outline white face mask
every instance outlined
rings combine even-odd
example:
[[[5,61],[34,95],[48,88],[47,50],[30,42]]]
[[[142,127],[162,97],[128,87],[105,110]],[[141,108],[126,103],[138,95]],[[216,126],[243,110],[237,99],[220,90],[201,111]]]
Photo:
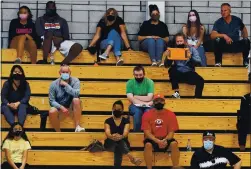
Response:
[[[203,141],[203,142],[205,150],[211,150],[212,149],[214,145],[213,141],[207,140]]]
[[[191,22],[195,22],[197,20],[196,16],[190,16],[189,19]]]

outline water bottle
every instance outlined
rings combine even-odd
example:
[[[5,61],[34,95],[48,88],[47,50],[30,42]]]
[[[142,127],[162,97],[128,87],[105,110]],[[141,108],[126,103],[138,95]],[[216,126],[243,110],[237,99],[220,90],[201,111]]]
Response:
[[[191,141],[192,140],[188,139],[187,144],[187,151],[192,151]]]

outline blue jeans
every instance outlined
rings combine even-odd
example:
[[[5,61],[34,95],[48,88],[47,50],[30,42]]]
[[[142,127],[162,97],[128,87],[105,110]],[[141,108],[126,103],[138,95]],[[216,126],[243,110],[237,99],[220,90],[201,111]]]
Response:
[[[7,105],[3,105],[2,103],[1,109],[2,113],[5,117],[5,118],[9,125],[13,125],[15,121],[15,118],[14,113],[17,113],[18,118],[18,122],[22,125],[24,125],[25,119],[26,119],[27,111],[27,104],[20,104],[17,109],[18,110],[13,110],[9,107]]]
[[[156,61],[158,62],[162,60],[162,56],[164,51],[165,51],[166,47],[166,42],[161,38],[160,38],[156,40],[152,38],[148,38],[144,40],[140,43],[140,47],[143,51],[148,52],[149,55],[152,62],[156,62]]]
[[[134,125],[134,129],[132,129],[136,132],[140,132],[141,131],[141,127],[142,117],[143,113],[144,113],[151,109],[152,108],[146,107],[138,107],[133,104],[132,103],[129,107],[130,116],[131,115],[135,118],[133,119]]]
[[[118,57],[122,55],[121,54],[122,40],[118,32],[113,29],[108,33],[107,39],[102,40],[100,46],[101,49],[105,49],[109,46],[107,45],[111,45],[113,47],[113,51],[114,55]]]
[[[202,45],[198,47],[197,50],[201,59],[201,65],[202,67],[206,67],[207,65],[207,61],[204,48]]]

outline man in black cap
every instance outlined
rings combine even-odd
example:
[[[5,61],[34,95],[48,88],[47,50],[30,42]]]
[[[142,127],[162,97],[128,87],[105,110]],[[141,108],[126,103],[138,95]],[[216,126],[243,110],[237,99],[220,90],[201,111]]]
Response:
[[[241,167],[241,159],[233,153],[227,149],[221,146],[215,145],[215,133],[207,131],[203,133],[203,146],[194,153],[191,160],[191,169],[225,169],[227,164],[228,164],[234,167],[234,169],[240,169]]]

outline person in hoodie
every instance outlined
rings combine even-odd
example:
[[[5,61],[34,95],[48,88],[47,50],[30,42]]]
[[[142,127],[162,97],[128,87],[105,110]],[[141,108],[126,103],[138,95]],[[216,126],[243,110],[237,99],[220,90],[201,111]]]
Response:
[[[185,35],[181,33],[177,33],[175,36],[175,47],[178,48],[187,48],[187,46],[190,50],[191,51],[187,51],[191,54],[191,58],[188,60],[180,61],[182,60],[177,60],[175,61],[166,59],[169,57],[166,57],[165,62],[165,67],[167,67],[171,66],[169,70],[169,75],[172,86],[172,90],[174,90],[174,94],[171,96],[175,98],[180,98],[179,90],[179,86],[178,84],[179,82],[186,83],[192,85],[196,85],[195,94],[195,98],[200,98],[202,97],[202,93],[204,86],[204,79],[199,75],[195,72],[195,66],[201,64],[201,59],[198,52],[194,47],[188,46],[186,40]],[[169,55],[170,52],[167,48],[165,55]],[[172,65],[173,61],[175,63]]]
[[[42,16],[37,19],[36,24],[36,29],[38,36],[40,36],[43,41],[42,49],[43,51],[43,60],[39,60],[38,63],[42,64],[46,64],[47,62],[47,58],[51,53],[51,64],[54,64],[54,59],[52,55],[57,50],[59,50],[65,57],[61,64],[68,64],[75,58],[80,54],[83,48],[80,44],[69,40],[69,30],[68,25],[66,20],[58,15],[56,11],[56,6],[55,2],[49,0],[46,4],[46,13]]]
[[[18,18],[13,19],[10,23],[9,30],[9,45],[8,43],[9,48],[13,48],[16,49],[17,53],[17,57],[15,61],[13,62],[16,64],[20,64],[22,60],[22,58],[24,54],[24,49],[28,51],[30,55],[32,65],[33,64],[35,64],[37,59],[37,44],[36,46],[37,37],[35,27],[35,25],[32,20],[33,15],[32,14],[30,10],[27,6],[23,6],[21,7],[20,7],[18,12],[17,14]]]

